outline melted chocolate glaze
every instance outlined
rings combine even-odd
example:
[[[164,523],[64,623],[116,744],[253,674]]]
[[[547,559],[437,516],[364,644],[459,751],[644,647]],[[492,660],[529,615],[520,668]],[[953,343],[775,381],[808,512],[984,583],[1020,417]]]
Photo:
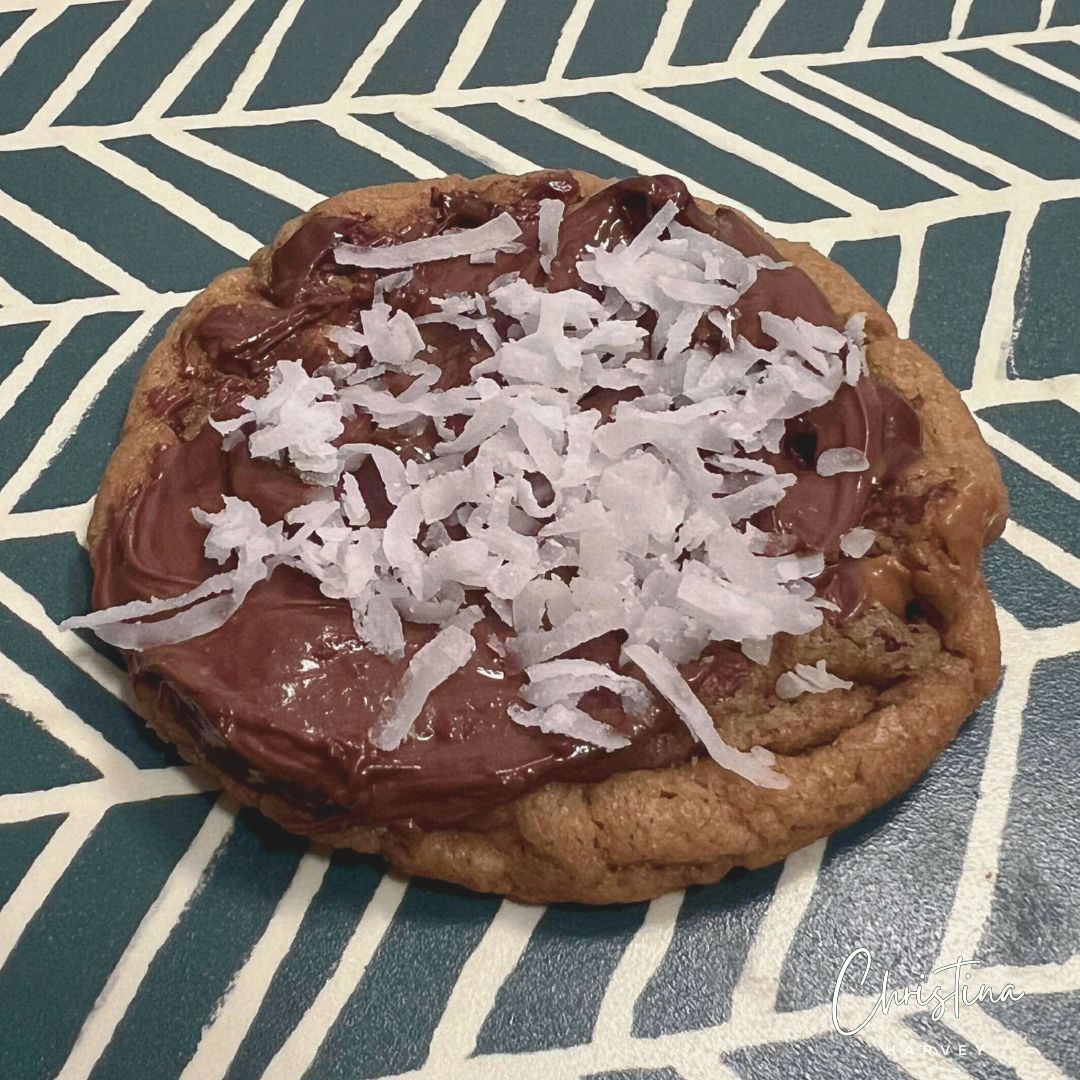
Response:
[[[297,340],[301,331],[315,322],[343,320],[357,304],[371,304],[372,294],[369,283],[368,288],[338,295],[332,294],[283,308],[253,303],[225,305],[212,309],[195,328],[193,335],[195,341],[221,372],[250,378],[270,369],[280,359],[297,359]],[[316,367],[332,357],[330,350],[324,346],[322,355],[314,361]]]
[[[788,422],[779,454],[762,454],[780,473],[793,473],[797,478],[778,505],[756,516],[754,524],[765,530],[789,534],[805,549],[824,552],[828,561],[839,559],[841,536],[862,521],[873,493],[894,478],[919,455],[920,427],[916,414],[903,399],[875,379],[863,377],[854,387],[843,385],[832,401]],[[864,471],[822,477],[815,472],[816,461],[825,450],[851,447],[864,452],[871,466]]]
[[[613,752],[511,723],[505,711],[517,699],[523,676],[489,642],[506,637],[503,625],[491,615],[477,626],[474,658],[433,693],[408,739],[394,752],[379,751],[368,740],[369,728],[399,684],[412,654],[434,634],[434,628],[407,624],[405,657],[393,660],[365,650],[355,637],[348,603],[323,597],[314,578],[280,567],[224,626],[202,637],[128,656],[136,680],[152,687],[178,711],[207,758],[249,785],[284,794],[306,813],[353,824],[414,821],[426,826],[454,826],[482,817],[495,806],[550,781],[596,781],[618,771],[687,761],[695,747],[687,731],[664,706],[639,719],[624,715],[615,696],[601,690],[583,702],[591,713],[631,739],[628,748]],[[272,256],[265,304],[227,305],[210,310],[186,342],[202,349],[232,388],[214,399],[223,409],[277,360],[293,357],[315,368],[332,354],[316,327],[320,322],[351,323],[372,299],[372,273],[344,274],[333,262],[333,247],[340,242],[383,244],[478,224],[505,209],[521,223],[525,252],[500,254],[494,264],[471,264],[466,257],[418,267],[409,283],[386,298],[414,315],[431,310],[431,297],[485,289],[492,279],[513,269],[551,289],[582,287],[575,265],[585,248],[631,238],[668,199],[676,200],[679,221],[718,237],[747,254],[778,254],[730,209],[708,216],[673,177],[635,178],[615,185],[577,205],[578,185],[568,174],[550,174],[511,206],[495,206],[472,192],[433,193],[432,203],[409,228],[388,236],[363,218],[312,216]],[[285,469],[249,458],[243,445],[223,452],[220,437],[206,424],[195,437],[161,449],[151,479],[119,513],[98,553],[94,603],[100,608],[151,596],[177,596],[220,569],[203,556],[205,529],[190,515],[193,507],[218,510],[226,493],[250,500],[269,523],[311,496],[311,490]],[[903,399],[866,377],[829,403],[790,423],[780,453],[768,456],[779,470],[797,474],[797,484],[757,524],[787,532],[801,548],[824,551],[830,562],[821,588],[850,612],[863,601],[852,561],[838,559],[839,536],[861,521],[872,495],[920,452],[919,420]],[[739,304],[738,332],[760,346],[772,345],[757,319],[760,310],[834,326],[837,318],[816,286],[797,267],[764,271]],[[748,675],[750,663],[731,647],[716,645],[683,673],[710,700],[735,694]],[[443,370],[442,389],[468,381],[470,366],[488,355],[467,333],[436,324],[421,331]],[[536,206],[546,196],[571,204],[560,229],[560,248],[547,277],[539,267],[536,246]],[[431,432],[381,431],[360,417],[342,439],[379,440],[404,456],[426,457],[432,449]],[[872,464],[868,473],[817,477],[812,460],[824,449],[845,446],[862,448]],[[356,474],[376,526],[391,508],[371,463]],[[616,665],[620,640],[609,634],[576,653]],[[588,404],[609,410],[602,393]]]

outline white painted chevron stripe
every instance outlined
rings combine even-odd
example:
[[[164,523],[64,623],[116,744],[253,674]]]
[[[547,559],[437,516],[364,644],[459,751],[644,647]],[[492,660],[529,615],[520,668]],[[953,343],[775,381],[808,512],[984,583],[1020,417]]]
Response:
[[[450,116],[431,110],[407,110],[396,114],[401,121],[411,128],[440,140],[453,148],[482,162],[495,172],[518,173],[533,171],[538,168],[537,164],[501,146],[496,142],[474,131]]]
[[[594,1029],[594,1039],[605,1044],[630,1038],[634,1006],[662,963],[672,942],[676,927],[676,922],[684,900],[684,892],[676,892],[658,898],[650,902],[648,911],[633,939],[621,958],[607,986]]]
[[[818,102],[800,95],[770,79],[759,74],[747,77],[743,81],[758,91],[795,108],[808,115],[829,122],[835,127],[953,191],[970,196],[980,196],[984,191],[970,181],[895,145],[885,138]]]
[[[865,0],[845,46],[846,51],[858,53],[868,48],[873,29],[884,7],[885,0]]]
[[[436,91],[459,88],[479,58],[495,24],[505,4],[505,0],[479,0],[461,33],[458,42],[436,84]]]
[[[642,65],[642,74],[648,77],[669,67],[672,55],[683,32],[686,20],[691,8],[693,0],[668,0],[662,17],[657,29],[656,36]]]
[[[368,77],[376,64],[380,60],[402,29],[416,12],[422,0],[400,0],[394,10],[380,26],[368,45],[360,54],[344,78],[338,90],[331,99],[331,105],[339,112]]]
[[[563,25],[546,74],[546,82],[555,82],[561,79],[578,43],[582,31],[594,4],[594,0],[575,0],[573,9]]]
[[[304,0],[285,0],[271,27],[257,47],[226,98],[222,110],[225,115],[244,109],[252,95],[264,78],[287,31],[303,5]]]
[[[759,927],[732,997],[731,1013],[733,1023],[759,1015],[762,1008],[775,1013],[780,977],[785,959],[813,896],[825,850],[825,840],[819,840],[787,857],[766,913]]]
[[[192,133],[180,129],[161,133],[157,137],[162,144],[196,161],[200,161],[226,174],[237,176],[253,187],[291,204],[304,211],[326,198],[326,194],[319,192],[276,171],[226,150],[198,137]]]

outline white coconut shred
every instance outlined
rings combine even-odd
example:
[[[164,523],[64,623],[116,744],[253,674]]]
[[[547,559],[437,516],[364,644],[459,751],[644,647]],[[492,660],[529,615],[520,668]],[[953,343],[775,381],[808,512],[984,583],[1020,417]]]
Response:
[[[824,605],[810,580],[824,568],[821,554],[770,554],[770,538],[747,519],[778,502],[794,478],[747,454],[778,451],[786,420],[826,403],[866,373],[859,316],[841,331],[763,312],[760,322],[778,345],[766,351],[733,334],[733,311],[760,271],[785,266],[763,256],[750,256],[678,222],[671,202],[631,242],[585,252],[576,269],[593,291],[548,292],[510,273],[493,281],[486,293],[442,297],[435,313],[415,320],[380,299],[419,263],[508,249],[521,231],[508,214],[475,228],[378,249],[341,245],[335,255],[341,264],[394,269],[358,328],[334,327],[327,334],[349,359],[310,376],[295,360],[277,363],[264,394],[243,399],[241,416],[213,424],[230,445],[245,438],[250,455],[290,466],[318,490],[313,499],[267,528],[252,505],[229,496],[219,514],[193,513],[208,527],[207,556],[238,563],[179,599],[134,604],[67,621],[134,650],[204,634],[227,621],[254,584],[284,564],[316,578],[324,595],[349,601],[357,636],[375,652],[398,657],[404,652],[403,620],[431,624],[438,632],[411,659],[400,693],[374,727],[375,745],[391,750],[407,737],[429,694],[470,659],[481,606],[506,623],[508,648],[529,679],[508,719],[617,750],[626,739],[579,708],[581,696],[600,686],[618,693],[628,714],[641,713],[653,702],[647,684],[591,661],[565,659],[566,652],[612,630],[625,635],[624,653],[718,763],[758,785],[785,786],[767,750],[740,752],[724,743],[677,667],[698,658],[710,641],[736,641],[753,661],[766,664],[775,634],[805,634],[820,625]],[[472,367],[470,383],[441,391],[419,327],[429,322],[447,322],[471,333],[491,354]],[[383,429],[432,422],[439,439],[431,462],[408,462],[372,443],[337,445],[348,419],[364,413]],[[353,472],[371,456],[394,508],[384,528],[374,528]],[[784,698],[848,685],[817,665],[782,675],[776,691]],[[547,267],[556,250],[562,203],[541,206],[539,248]],[[716,355],[693,345],[693,333],[704,316],[724,331],[732,348]],[[861,452],[845,447],[823,463],[822,474],[866,468]],[[595,388],[624,391],[606,419],[582,398]],[[853,529],[844,540],[847,554],[868,550],[873,534]],[[412,376],[408,389],[392,394],[384,376]],[[640,323],[647,309],[656,315],[651,334]]]

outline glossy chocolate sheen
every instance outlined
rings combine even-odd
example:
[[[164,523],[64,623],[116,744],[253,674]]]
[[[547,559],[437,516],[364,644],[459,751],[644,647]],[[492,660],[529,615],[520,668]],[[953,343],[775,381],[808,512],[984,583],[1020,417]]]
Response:
[[[354,824],[413,821],[429,827],[466,824],[499,804],[549,781],[595,781],[621,770],[680,763],[694,752],[690,734],[665,706],[637,720],[624,715],[614,694],[594,690],[582,705],[630,739],[629,747],[615,752],[513,724],[505,711],[517,699],[523,676],[488,643],[507,632],[492,615],[477,626],[474,658],[433,693],[408,739],[394,752],[379,751],[368,740],[369,729],[400,683],[412,653],[434,635],[431,627],[407,625],[404,658],[375,656],[355,639],[348,603],[323,597],[314,578],[280,567],[223,627],[203,637],[129,656],[132,672],[178,707],[207,757],[250,785],[284,794],[307,811]],[[277,360],[299,356],[312,370],[332,355],[317,329],[321,323],[354,323],[373,295],[370,271],[348,276],[333,264],[333,246],[342,241],[383,244],[478,224],[505,209],[521,223],[525,252],[499,255],[494,264],[471,264],[466,257],[418,267],[409,284],[386,297],[392,305],[418,315],[432,309],[431,297],[485,289],[493,278],[512,270],[550,289],[581,287],[575,264],[586,247],[631,238],[669,198],[678,203],[680,220],[751,254],[778,255],[733,211],[702,212],[679,181],[666,177],[626,180],[581,203],[572,177],[552,173],[511,206],[495,206],[473,193],[437,193],[415,223],[392,235],[377,233],[364,218],[312,217],[273,254],[265,302],[215,307],[188,336],[184,346],[201,348],[226,380],[207,391],[221,412]],[[160,450],[151,478],[119,513],[97,555],[96,606],[106,607],[138,598],[178,596],[220,568],[203,556],[204,531],[190,509],[218,510],[226,493],[248,499],[270,523],[313,492],[280,466],[250,459],[243,445],[223,452],[220,437],[206,424],[194,438]],[[865,378],[830,403],[790,423],[780,454],[768,456],[779,469],[797,474],[797,483],[758,524],[790,533],[799,548],[823,551],[836,564],[841,535],[861,520],[871,495],[919,453],[919,424],[910,406],[874,380]],[[739,304],[738,332],[762,347],[773,344],[759,325],[760,310],[834,326],[836,318],[816,286],[797,267],[764,271]],[[717,645],[683,672],[707,701],[736,692],[751,665],[736,649]],[[465,332],[439,324],[421,330],[443,372],[440,388],[467,383],[471,365],[486,356]],[[569,203],[550,277],[539,268],[536,246],[536,206],[546,196]],[[342,439],[380,441],[405,457],[426,458],[434,445],[431,432],[381,431],[360,417]],[[818,478],[811,459],[822,450],[845,445],[864,449],[872,465],[867,473]],[[392,509],[370,462],[356,474],[377,527]],[[616,665],[620,640],[609,634],[574,653]],[[835,595],[852,611],[862,599],[846,567]]]

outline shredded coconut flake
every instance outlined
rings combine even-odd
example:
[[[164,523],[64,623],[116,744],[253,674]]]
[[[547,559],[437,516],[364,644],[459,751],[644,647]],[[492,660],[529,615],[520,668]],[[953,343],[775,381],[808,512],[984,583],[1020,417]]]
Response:
[[[860,558],[867,553],[876,541],[876,533],[872,529],[857,527],[847,532],[841,539],[840,546],[842,553],[852,558]]]
[[[396,749],[404,739],[422,710],[431,692],[444,682],[467,662],[475,650],[475,640],[470,632],[455,625],[448,625],[413,655],[403,681],[402,689],[377,723],[371,737],[373,744],[379,748],[387,751]]]
[[[522,693],[523,700],[538,707],[549,707],[559,702],[574,704],[588,691],[600,688],[608,689],[618,694],[626,711],[631,715],[642,716],[650,706],[651,696],[645,686],[637,680],[617,674],[604,665],[588,660],[558,659],[530,666],[526,671],[529,681]]]
[[[513,704],[508,711],[511,720],[521,726],[538,728],[544,732],[563,735],[598,746],[609,751],[629,746],[630,740],[617,732],[609,725],[599,722],[577,707],[561,703],[557,703],[545,708],[525,709]]]
[[[624,654],[642,670],[654,687],[672,706],[691,732],[717,763],[760,787],[783,788],[788,786],[788,778],[772,768],[773,756],[762,747],[755,747],[753,752],[742,752],[730,746],[720,737],[708,712],[672,663],[649,646],[640,644],[625,646]]]
[[[414,272],[411,268],[403,271],[381,276],[375,282],[373,299],[375,303],[381,302],[387,293],[402,288],[412,280]]]
[[[835,689],[852,689],[853,683],[833,675],[826,670],[826,661],[820,660],[814,665],[796,664],[793,671],[783,673],[778,679],[775,687],[777,696],[784,700],[792,700],[806,692],[817,693],[826,693]]]
[[[267,577],[273,568],[281,540],[281,525],[264,526],[254,505],[234,497],[226,497],[223,510],[211,514],[195,508],[193,515],[210,529],[203,546],[207,557],[224,564],[235,551],[239,557],[237,569],[212,576],[195,588],[176,598],[133,602],[85,616],[71,618],[60,624],[63,629],[91,628],[99,638],[119,648],[139,650],[198,637],[222,626],[241,605],[252,587]],[[170,618],[150,622],[134,621],[170,613]]]
[[[753,662],[763,666],[768,665],[772,651],[772,639],[747,639],[742,641],[741,646],[742,653]]]
[[[224,421],[211,420],[210,424],[225,436],[224,444],[227,448],[243,437],[244,426],[251,425],[248,448],[252,458],[266,458],[282,463],[288,462],[310,483],[326,485],[335,483],[341,472],[338,451],[332,442],[344,432],[344,418],[351,410],[338,399],[336,385],[328,376],[309,376],[299,361],[281,361],[271,371],[267,393],[260,397],[246,396],[240,404],[247,411],[237,418]]]
[[[560,199],[544,199],[539,202],[538,225],[538,243],[540,255],[539,259],[541,267],[545,273],[550,273],[552,261],[558,249],[558,237],[560,225],[566,206]]]
[[[492,220],[472,229],[451,232],[394,245],[371,247],[345,244],[335,247],[335,259],[339,265],[350,265],[368,268],[393,269],[486,252],[515,241],[521,234],[520,225],[507,213],[503,213]]]
[[[854,448],[847,447],[823,451],[819,456],[816,463],[816,470],[819,475],[826,477],[849,472],[862,472],[869,468],[869,462],[864,452]]]

